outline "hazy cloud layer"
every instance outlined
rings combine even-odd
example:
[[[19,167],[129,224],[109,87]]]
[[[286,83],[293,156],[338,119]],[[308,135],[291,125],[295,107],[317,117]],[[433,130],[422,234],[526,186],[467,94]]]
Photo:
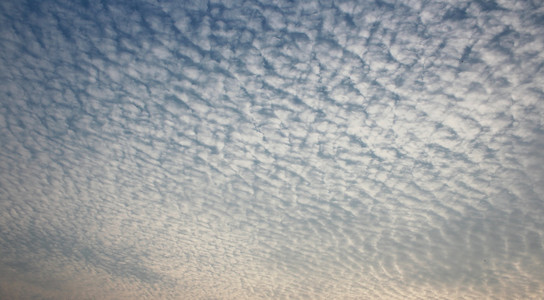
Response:
[[[0,298],[21,299],[416,299],[532,299],[544,294],[544,8],[538,1],[346,1],[199,1],[45,1],[1,1],[0,9]]]

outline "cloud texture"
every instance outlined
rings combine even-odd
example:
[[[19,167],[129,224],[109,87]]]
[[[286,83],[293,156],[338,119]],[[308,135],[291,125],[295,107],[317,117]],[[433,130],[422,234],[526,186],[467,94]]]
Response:
[[[274,1],[81,1],[2,1],[0,2],[0,202],[0,298],[27,299],[483,299],[535,299],[544,293],[544,6],[536,1]]]

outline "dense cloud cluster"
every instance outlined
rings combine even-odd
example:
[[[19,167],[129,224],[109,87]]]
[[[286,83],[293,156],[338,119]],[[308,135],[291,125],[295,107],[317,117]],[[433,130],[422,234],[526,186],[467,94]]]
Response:
[[[105,1],[0,1],[0,278],[0,298],[87,299],[308,299],[535,298],[544,294],[544,7],[536,1],[421,1],[417,0],[333,1]]]

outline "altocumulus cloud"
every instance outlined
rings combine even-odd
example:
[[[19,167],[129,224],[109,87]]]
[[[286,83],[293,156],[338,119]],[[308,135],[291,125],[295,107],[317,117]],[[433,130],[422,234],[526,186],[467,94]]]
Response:
[[[419,1],[415,0],[337,1],[7,1],[0,2],[0,297],[4,299],[446,299],[531,299],[544,295],[544,7],[537,1]]]

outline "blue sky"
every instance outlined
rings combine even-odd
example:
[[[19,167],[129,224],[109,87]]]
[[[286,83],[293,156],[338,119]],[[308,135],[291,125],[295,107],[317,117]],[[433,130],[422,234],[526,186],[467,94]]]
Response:
[[[422,299],[535,299],[544,293],[544,6],[537,1],[251,1],[6,1],[0,4],[0,298],[13,299]]]

